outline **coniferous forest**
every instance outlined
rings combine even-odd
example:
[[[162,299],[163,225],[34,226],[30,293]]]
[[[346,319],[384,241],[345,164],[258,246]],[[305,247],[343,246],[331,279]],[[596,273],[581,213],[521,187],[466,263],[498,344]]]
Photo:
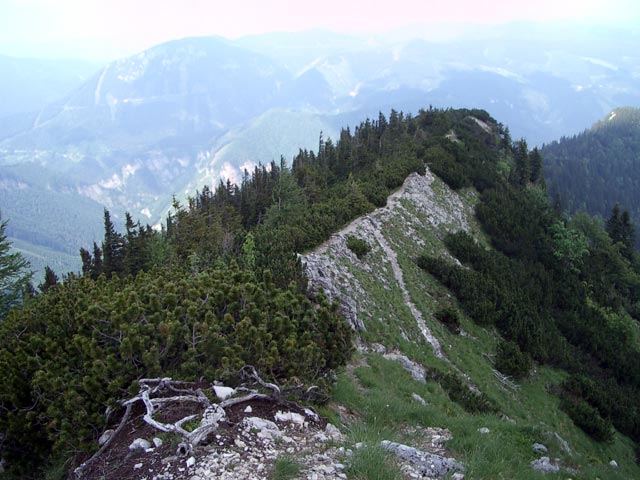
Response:
[[[607,219],[616,204],[629,211],[631,223],[640,226],[640,198],[638,197],[640,172],[638,162],[640,147],[640,109],[628,107],[616,109],[589,129],[577,135],[562,138],[542,147],[541,151],[545,159],[545,168],[552,198],[558,197],[564,208],[570,212],[585,211],[592,215],[598,215]]]
[[[321,296],[311,298],[298,253],[310,250],[355,218],[385,204],[387,196],[412,172],[423,173],[426,165],[453,189],[473,188],[480,194],[476,213],[493,250],[464,233],[452,234],[445,240],[450,253],[462,263],[423,254],[415,262],[452,291],[466,314],[477,324],[496,329],[503,337],[495,364],[504,374],[524,378],[536,363],[561,368],[570,374],[562,384],[551,386],[562,398],[562,406],[574,423],[598,441],[609,441],[614,428],[640,443],[640,264],[633,248],[636,233],[621,208],[613,209],[606,224],[581,212],[570,217],[548,200],[541,154],[521,140],[513,142],[507,129],[480,110],[440,110],[429,108],[413,116],[394,111],[342,132],[335,142],[320,135],[317,151],[300,151],[289,167],[284,161],[258,166],[236,186],[229,182],[201,190],[183,204],[177,201],[160,233],[126,216],[125,232],[117,232],[108,211],[104,211],[104,241],[81,249],[82,271],[60,279],[51,271],[40,285],[24,294],[22,305],[5,314],[0,325],[0,432],[4,432],[4,454],[15,476],[39,478],[41,470],[61,458],[72,458],[75,465],[95,449],[95,440],[106,427],[104,411],[137,390],[136,379],[165,375],[186,379],[229,380],[245,364],[254,365],[266,379],[283,384],[296,381],[331,389],[333,372],[350,359],[352,332],[336,308]]]

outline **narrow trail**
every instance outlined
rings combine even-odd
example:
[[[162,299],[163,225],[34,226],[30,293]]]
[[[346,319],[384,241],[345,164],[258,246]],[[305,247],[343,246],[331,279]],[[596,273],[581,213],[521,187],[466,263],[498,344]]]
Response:
[[[318,260],[332,250],[334,255],[340,256],[340,251],[347,248],[344,239],[349,235],[358,233],[373,242],[375,240],[379,244],[385,258],[389,261],[393,273],[393,277],[402,294],[403,302],[409,309],[424,339],[431,347],[436,357],[448,363],[458,373],[464,378],[469,388],[475,392],[479,392],[478,388],[464,372],[448,358],[441,345],[428,326],[422,313],[413,301],[407,287],[402,269],[398,261],[397,254],[384,235],[385,220],[398,214],[399,210],[405,210],[399,200],[413,196],[414,203],[416,194],[409,194],[413,188],[420,192],[420,187],[416,187],[415,182],[421,183],[426,180],[429,186],[434,179],[427,169],[427,174],[423,176],[414,173],[408,177],[400,188],[388,197],[386,205],[354,220],[306,256],[306,260],[317,268],[320,264],[325,272],[321,275],[315,275],[316,281],[324,286],[324,290],[331,290],[337,278],[341,278],[345,273],[339,270],[332,270],[328,264]],[[358,295],[352,292],[348,294],[339,292],[334,296],[350,306],[346,309],[351,322],[364,330],[364,323],[359,319],[358,302],[354,300]],[[429,220],[430,223],[447,221],[446,215],[440,214]],[[333,276],[334,280],[326,281]],[[460,226],[464,229],[465,222]]]
[[[381,227],[376,219],[369,217],[369,221],[373,224],[373,231],[376,238],[388,258],[389,258],[394,276],[402,292],[404,302],[410,310],[417,323],[420,330],[423,336],[433,349],[435,356],[449,362],[449,360],[443,352],[439,342],[433,335],[427,325],[421,313],[413,302],[407,289],[404,280],[404,276],[401,268],[397,260],[397,255],[385,239],[381,231]]]

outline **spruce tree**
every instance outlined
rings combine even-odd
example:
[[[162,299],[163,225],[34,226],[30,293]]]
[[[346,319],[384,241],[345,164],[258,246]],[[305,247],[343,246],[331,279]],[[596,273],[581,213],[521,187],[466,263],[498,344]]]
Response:
[[[125,249],[124,238],[116,230],[111,220],[109,211],[105,209],[104,212],[104,227],[105,233],[103,245],[103,263],[104,273],[108,276],[114,273],[119,274],[124,271],[124,263]]]
[[[0,215],[0,320],[4,319],[11,308],[17,305],[21,302],[23,294],[28,287],[32,274],[29,270],[29,263],[17,252],[11,253],[11,245],[6,236],[5,231],[8,221],[2,221]]]
[[[38,287],[42,293],[46,293],[49,289],[59,284],[59,278],[55,272],[47,265],[45,268],[45,275],[43,281]]]

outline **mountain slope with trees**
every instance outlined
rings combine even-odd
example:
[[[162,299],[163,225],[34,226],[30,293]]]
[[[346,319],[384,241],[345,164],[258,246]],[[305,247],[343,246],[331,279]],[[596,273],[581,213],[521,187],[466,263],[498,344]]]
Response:
[[[570,212],[585,211],[592,215],[599,215],[604,218],[608,218],[616,204],[629,211],[633,224],[640,226],[640,109],[627,107],[616,109],[589,129],[577,135],[560,139],[542,147],[541,151],[545,162],[545,171],[548,181],[550,194],[554,197],[558,195],[563,207]]]
[[[640,440],[640,414],[636,400],[640,395],[640,268],[635,251],[623,251],[614,242],[629,235],[622,214],[612,215],[608,230],[584,214],[569,219],[553,208],[547,197],[539,152],[522,141],[512,142],[506,129],[482,110],[428,109],[413,116],[396,111],[342,130],[336,142],[320,137],[317,151],[301,150],[290,167],[283,161],[246,171],[239,186],[226,181],[203,189],[185,202],[176,200],[161,232],[126,217],[124,233],[118,231],[109,212],[104,210],[104,240],[81,249],[82,275],[47,276],[37,293],[0,322],[0,428],[3,435],[2,453],[10,476],[39,478],[54,465],[76,466],[96,449],[95,440],[109,424],[103,413],[135,392],[139,378],[169,375],[181,378],[230,381],[244,364],[253,364],[265,380],[285,385],[317,385],[359,413],[361,433],[374,436],[384,430],[438,421],[454,430],[455,448],[476,478],[530,477],[531,444],[551,432],[540,424],[547,421],[570,437],[578,456],[563,454],[565,464],[586,478],[638,476],[631,444]],[[411,232],[403,215],[430,215],[401,202],[406,212],[390,217],[378,242],[395,250],[392,269],[375,267],[380,253],[365,240],[350,240],[351,262],[369,263],[366,290],[391,313],[358,312],[365,331],[352,332],[334,304],[311,294],[300,254],[323,243],[352,220],[387,204],[387,198],[411,174],[425,175],[427,168],[440,178],[429,188],[443,201],[456,195],[477,212],[471,233],[458,232],[453,224],[436,233],[425,227]],[[406,321],[400,303],[412,305],[447,344],[448,362],[437,356]],[[388,378],[404,378],[392,360],[370,351],[375,349],[410,358],[424,369],[425,386],[407,382],[390,390]],[[504,446],[494,439],[483,443],[492,457],[477,454],[478,430],[485,421],[511,444],[508,459],[488,465],[486,458],[502,458]],[[352,335],[364,342],[364,360],[341,372],[352,353]],[[431,413],[412,405],[411,387],[438,404]],[[614,472],[607,463],[614,454],[623,467]],[[339,412],[330,404],[324,407],[331,416]],[[359,388],[369,389],[370,395],[360,398]],[[400,283],[405,290],[398,295],[393,285]],[[527,394],[543,402],[536,407]],[[458,335],[461,324],[470,335]]]

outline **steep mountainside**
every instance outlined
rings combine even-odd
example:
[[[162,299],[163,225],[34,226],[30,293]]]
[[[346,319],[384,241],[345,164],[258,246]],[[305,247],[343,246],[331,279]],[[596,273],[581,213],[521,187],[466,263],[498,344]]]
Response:
[[[9,123],[17,123],[20,114],[29,114],[40,110],[47,105],[58,100],[84,83],[100,66],[87,61],[71,60],[47,60],[16,58],[0,55],[0,91],[4,97],[0,107],[0,131],[4,133],[6,127],[10,127]]]
[[[415,264],[416,257],[426,253],[451,259],[443,241],[447,233],[467,231],[484,245],[486,240],[473,213],[479,196],[472,188],[456,192],[428,170],[425,175],[411,175],[384,207],[356,220],[317,249],[303,256],[311,286],[338,300],[345,315],[356,329],[358,352],[351,364],[339,377],[334,406],[349,423],[347,411],[356,416],[359,430],[355,438],[369,442],[392,439],[419,448],[419,438],[406,433],[405,424],[448,429],[453,437],[446,444],[448,452],[465,465],[467,478],[541,478],[533,467],[551,459],[546,478],[635,478],[640,472],[631,443],[624,437],[617,435],[612,443],[596,444],[559,409],[560,400],[549,387],[567,376],[565,372],[540,365],[527,380],[515,380],[498,372],[495,365],[500,337],[493,328],[481,328],[463,314],[458,335],[438,320],[438,312],[449,306],[458,304],[450,291]],[[500,414],[467,415],[442,382],[434,379],[434,368],[462,375],[470,389],[477,389],[495,401]],[[369,245],[371,251],[359,258],[348,246],[349,237],[359,238]],[[609,464],[616,459],[616,469]]]
[[[599,215],[605,218],[609,217],[616,203],[620,203],[623,209],[629,210],[634,223],[640,226],[640,108],[620,108],[612,111],[604,118],[580,134],[570,137],[564,137],[545,146],[541,149],[545,164],[545,171],[551,195],[559,195],[564,207],[571,212],[582,210],[594,215]]]
[[[153,225],[164,219],[175,195],[180,199],[219,179],[237,181],[256,164],[267,164],[283,155],[288,162],[298,149],[316,148],[318,132],[335,140],[340,128],[391,110],[415,113],[424,106],[485,108],[510,127],[513,138],[525,136],[531,145],[579,130],[619,104],[638,105],[635,31],[590,31],[526,24],[475,30],[475,37],[443,42],[424,38],[430,32],[374,37],[355,37],[320,31],[272,34],[229,41],[221,38],[190,38],[170,42],[109,64],[66,97],[29,114],[0,118],[0,170],[5,208],[36,195],[73,217],[85,218],[104,205],[122,222],[125,210]],[[40,270],[52,250],[59,257],[50,263],[61,271],[77,268],[77,263],[68,263],[69,254],[100,234],[91,222],[83,223],[80,240],[68,235],[68,226],[45,221],[37,209],[19,208],[5,214],[20,225],[15,237]],[[14,100],[21,96],[9,94],[17,83],[27,85],[18,74],[7,76],[8,87],[1,90]],[[11,186],[14,179],[25,188],[20,191]],[[52,245],[62,243],[68,247],[62,251]]]
[[[337,143],[321,137],[317,152],[302,149],[289,167],[283,162],[257,168],[237,186],[223,182],[176,205],[163,230],[157,233],[128,218],[122,234],[104,213],[104,241],[82,251],[82,273],[59,281],[50,274],[39,294],[29,295],[0,322],[0,456],[8,475],[32,479],[93,471],[84,478],[139,478],[142,471],[150,478],[280,478],[284,477],[407,480],[411,478],[538,478],[543,471],[551,478],[625,479],[638,478],[637,447],[640,440],[640,265],[633,249],[619,250],[615,237],[585,214],[570,218],[553,209],[547,195],[539,152],[511,139],[507,130],[483,110],[427,109],[414,116],[393,111],[340,132]],[[324,419],[303,407],[312,401]]]

